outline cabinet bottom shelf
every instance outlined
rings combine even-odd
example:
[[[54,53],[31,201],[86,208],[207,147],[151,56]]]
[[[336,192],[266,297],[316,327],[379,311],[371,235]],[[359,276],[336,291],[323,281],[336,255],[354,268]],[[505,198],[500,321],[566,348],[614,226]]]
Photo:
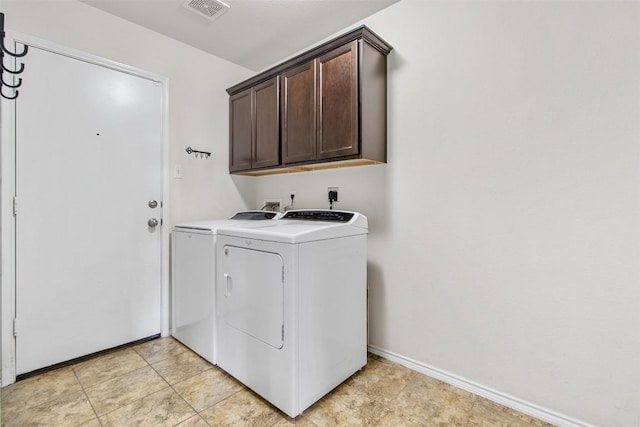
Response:
[[[336,168],[368,165],[383,164],[383,162],[365,159],[349,159],[345,160],[328,162],[302,165],[280,166],[275,168],[267,169],[242,171],[232,172],[233,174],[251,176],[260,176],[311,171],[318,170],[332,169]]]

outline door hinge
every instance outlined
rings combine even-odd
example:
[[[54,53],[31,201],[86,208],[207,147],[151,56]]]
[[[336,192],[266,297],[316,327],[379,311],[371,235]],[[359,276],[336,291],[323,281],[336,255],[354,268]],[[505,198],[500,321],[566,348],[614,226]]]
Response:
[[[17,214],[17,198],[15,195],[13,198],[13,215],[16,216]]]
[[[13,321],[13,336],[16,337],[17,337],[17,318],[14,318]]]

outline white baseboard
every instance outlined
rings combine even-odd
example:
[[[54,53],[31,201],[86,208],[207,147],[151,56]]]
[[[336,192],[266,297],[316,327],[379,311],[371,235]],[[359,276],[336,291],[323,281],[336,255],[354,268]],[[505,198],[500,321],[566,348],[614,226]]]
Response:
[[[416,371],[497,403],[534,417],[559,427],[596,427],[592,425],[555,412],[498,391],[442,370],[375,346],[369,345],[368,350],[372,353]]]

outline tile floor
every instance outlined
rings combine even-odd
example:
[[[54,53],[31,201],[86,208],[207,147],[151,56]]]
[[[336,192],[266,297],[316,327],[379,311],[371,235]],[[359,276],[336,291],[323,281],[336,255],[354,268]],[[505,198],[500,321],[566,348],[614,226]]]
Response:
[[[83,426],[88,427],[111,426],[179,426],[184,427],[217,426],[281,426],[297,425],[314,427],[341,426],[543,426],[547,424],[376,356],[370,356],[367,366],[295,419],[289,418],[219,369],[205,361],[171,338],[161,338],[24,380],[2,389],[2,426]]]

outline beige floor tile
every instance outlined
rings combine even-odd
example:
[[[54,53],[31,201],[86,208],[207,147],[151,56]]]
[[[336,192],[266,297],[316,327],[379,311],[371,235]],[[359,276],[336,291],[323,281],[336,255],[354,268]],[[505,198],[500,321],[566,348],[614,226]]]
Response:
[[[118,426],[142,425],[196,427],[239,425],[245,426],[306,427],[345,426],[414,427],[418,426],[549,427],[545,423],[374,355],[369,355],[367,366],[295,419],[291,419],[218,368],[213,366],[172,338],[163,338],[24,380],[2,389],[2,426],[71,426],[98,427],[102,424]]]
[[[85,395],[82,391],[74,391],[76,392],[67,393],[58,398],[34,407],[24,409],[24,410],[10,414],[2,413],[2,424],[4,427],[47,426],[78,426],[97,417]]]
[[[141,427],[166,426],[168,427],[173,426],[194,416],[196,413],[181,397],[170,388],[166,388],[127,405],[119,408],[100,417],[100,421],[103,427],[136,426]]]
[[[281,420],[276,423],[271,427],[288,427],[292,426],[305,427],[316,427],[318,426],[302,415],[297,417],[293,419],[283,415]]]
[[[188,351],[189,349],[173,338],[171,337],[166,337],[153,340],[134,346],[133,349],[150,364],[155,363],[172,356]]]
[[[304,412],[304,417],[321,427],[328,426],[365,426],[369,425],[380,417],[384,410],[384,406],[380,401],[373,398],[361,389],[353,387],[344,383]]]
[[[201,417],[212,426],[270,426],[282,420],[283,416],[274,408],[252,393],[247,390],[243,390],[214,406],[200,413]]]
[[[214,367],[174,385],[174,389],[198,412],[216,404],[237,392],[243,389],[242,384],[238,382],[217,367]]]
[[[82,389],[72,369],[70,368],[62,368],[23,380],[3,388],[1,393],[2,415],[9,417],[16,412],[28,408],[37,406],[49,401],[59,398],[66,394],[81,391]]]
[[[111,353],[89,360],[79,363],[72,367],[84,389],[108,380],[147,366],[147,362],[137,353],[130,348]]]
[[[97,417],[78,426],[79,427],[102,427],[102,426]]]
[[[204,421],[199,415],[196,415],[176,425],[176,427],[209,427],[209,424]]]
[[[191,351],[186,351],[152,364],[152,366],[166,381],[173,385],[198,374],[214,366]]]
[[[389,426],[398,427],[422,427],[426,425],[426,422],[420,422],[414,421],[407,417],[401,412],[397,410],[390,410],[385,407],[385,410],[379,418],[371,422],[370,427],[385,427]]]
[[[425,425],[448,425],[453,426],[464,425],[469,413],[475,402],[475,395],[424,375],[418,373],[397,397],[394,401],[389,403],[389,407],[402,415],[402,417],[411,421]]]
[[[368,353],[367,355],[367,359],[370,361],[371,360],[385,360],[380,356],[372,353]]]
[[[169,386],[152,368],[148,366],[85,389],[86,393],[99,416],[114,410]]]
[[[346,383],[355,388],[384,403],[388,402],[396,397],[416,374],[416,372],[397,364],[371,358],[369,358],[366,366],[360,371],[347,380]]]
[[[549,424],[501,405],[478,396],[475,403],[468,416],[467,426],[505,427],[527,427],[532,426],[539,427],[552,426]]]

